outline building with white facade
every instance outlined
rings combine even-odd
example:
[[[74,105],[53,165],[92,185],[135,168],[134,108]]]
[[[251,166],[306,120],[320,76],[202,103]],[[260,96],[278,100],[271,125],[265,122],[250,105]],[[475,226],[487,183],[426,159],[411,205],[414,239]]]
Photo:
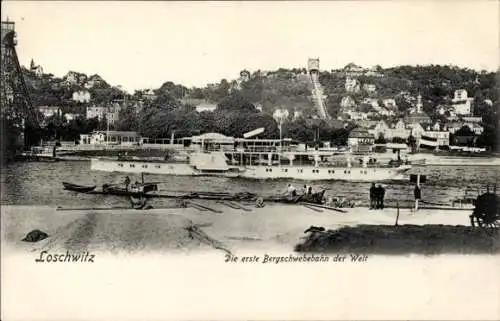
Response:
[[[386,99],[382,100],[384,107],[391,110],[396,110],[398,107],[396,103],[395,99],[389,98],[390,99]]]
[[[45,118],[47,118],[51,117],[55,115],[61,115],[62,112],[60,107],[54,106],[39,106],[38,108]]]
[[[363,84],[363,90],[370,93],[374,93],[376,90],[376,86],[373,84]]]
[[[198,104],[195,108],[198,113],[205,112],[212,112],[216,110],[217,109],[217,105],[216,104],[204,103],[200,103],[202,104]]]
[[[70,121],[74,120],[79,117],[81,117],[81,115],[80,114],[70,113],[66,113],[65,112],[64,117],[66,121]]]
[[[360,91],[360,85],[357,79],[353,78],[352,78],[348,76],[345,81],[345,90],[350,93],[355,93]]]
[[[91,119],[96,117],[100,120],[101,120],[105,117],[106,113],[106,107],[100,106],[92,106],[86,108],[86,119]]]
[[[90,92],[81,90],[73,93],[72,98],[73,101],[76,101],[81,103],[85,103],[90,102],[91,98]]]
[[[472,114],[472,106],[473,98],[469,98],[466,90],[464,89],[459,89],[454,91],[454,97],[452,100],[452,106],[454,110],[457,115],[468,115]]]
[[[279,122],[284,120],[288,118],[289,116],[289,111],[286,109],[276,109],[273,114],[273,118],[279,123]]]
[[[351,110],[349,110],[344,113],[349,116],[349,119],[359,121],[368,120],[369,116],[368,113],[361,111]]]
[[[348,96],[344,97],[343,97],[340,103],[340,107],[343,108],[351,108],[356,106],[356,102],[355,101],[352,97]]]
[[[117,104],[119,103],[115,103],[111,106],[107,107],[105,112],[106,118],[109,123],[110,124],[114,124],[118,121],[120,116],[120,112],[122,109],[121,105]]]

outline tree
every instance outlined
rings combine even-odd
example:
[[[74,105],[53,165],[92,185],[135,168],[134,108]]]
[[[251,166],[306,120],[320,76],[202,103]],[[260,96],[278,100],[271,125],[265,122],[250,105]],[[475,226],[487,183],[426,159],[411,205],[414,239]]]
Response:
[[[239,93],[235,92],[237,93],[233,93],[225,98],[217,105],[217,109],[228,111],[233,111],[244,112],[248,113],[257,112],[254,105],[247,99]]]
[[[454,133],[456,137],[457,136],[474,136],[475,134],[470,128],[469,126],[465,125],[458,130]]]
[[[120,110],[118,120],[115,126],[117,130],[124,131],[136,131],[138,128],[137,114],[135,108],[131,106],[128,106]]]
[[[378,138],[375,141],[376,144],[385,144],[386,142],[385,138],[383,133],[379,133],[379,134]]]

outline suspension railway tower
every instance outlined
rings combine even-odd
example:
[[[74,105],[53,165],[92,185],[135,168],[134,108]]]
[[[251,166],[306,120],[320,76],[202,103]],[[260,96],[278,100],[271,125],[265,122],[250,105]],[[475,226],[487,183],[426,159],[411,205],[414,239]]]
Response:
[[[37,110],[33,107],[15,48],[17,43],[15,29],[15,23],[11,21],[1,21],[1,105],[0,111],[2,143],[2,150],[5,154],[6,151],[14,152],[20,148],[36,145],[40,142],[37,132],[39,130],[41,117]]]
[[[325,102],[326,97],[324,94],[323,89],[319,81],[319,58],[308,58],[308,70],[312,84],[313,84],[312,95],[315,107],[316,107],[319,118],[326,120],[332,119],[328,113]]]

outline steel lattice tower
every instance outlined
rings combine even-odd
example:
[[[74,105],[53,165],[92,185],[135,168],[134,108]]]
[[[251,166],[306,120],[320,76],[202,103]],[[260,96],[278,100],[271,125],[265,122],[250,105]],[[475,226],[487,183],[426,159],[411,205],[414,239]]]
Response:
[[[31,146],[37,144],[39,139],[33,133],[33,129],[40,129],[40,115],[33,107],[18,58],[15,47],[17,43],[14,27],[14,22],[8,21],[1,21],[1,102],[0,117],[2,118],[4,127],[7,123],[9,128],[3,128],[3,134],[17,136],[19,144],[26,146]]]

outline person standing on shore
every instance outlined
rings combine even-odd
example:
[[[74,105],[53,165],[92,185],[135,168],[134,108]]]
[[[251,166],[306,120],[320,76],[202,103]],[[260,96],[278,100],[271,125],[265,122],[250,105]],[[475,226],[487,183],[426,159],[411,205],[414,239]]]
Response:
[[[418,209],[418,205],[419,201],[421,198],[421,190],[419,184],[416,184],[415,187],[414,191],[415,205],[415,213]]]
[[[128,191],[130,183],[131,183],[130,179],[127,175],[124,182],[126,191]]]
[[[377,202],[376,197],[376,188],[375,183],[372,183],[370,190],[370,209],[375,209],[376,207]]]
[[[378,208],[380,209],[384,209],[384,202],[385,192],[385,188],[381,185],[379,185],[379,204]]]

